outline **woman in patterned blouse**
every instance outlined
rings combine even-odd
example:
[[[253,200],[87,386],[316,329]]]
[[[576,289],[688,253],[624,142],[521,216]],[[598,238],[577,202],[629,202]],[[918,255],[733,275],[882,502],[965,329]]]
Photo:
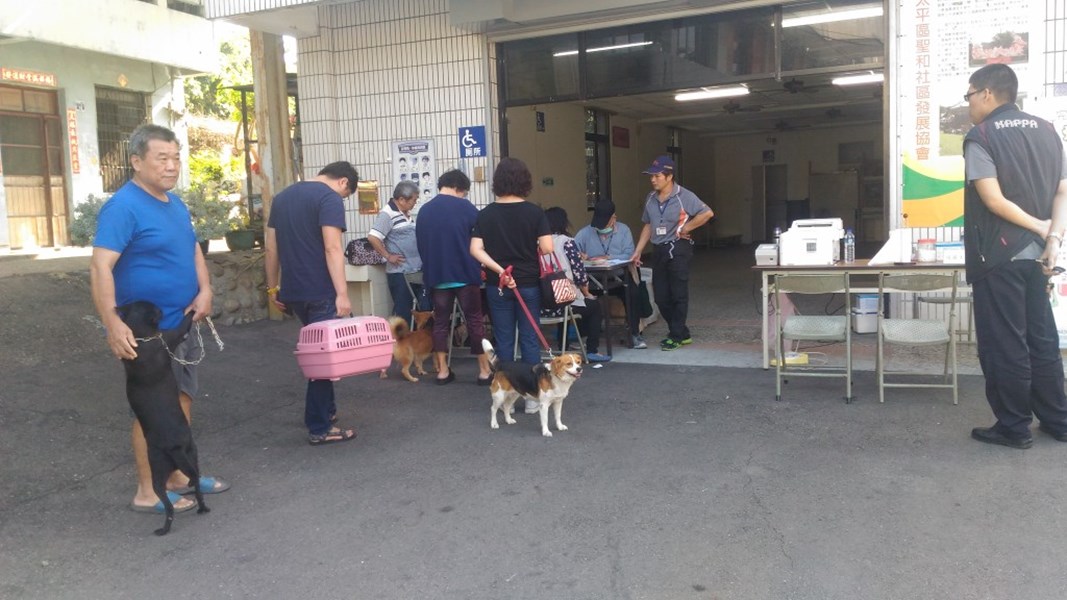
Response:
[[[588,276],[576,244],[569,234],[570,225],[565,209],[558,207],[553,207],[545,210],[552,235],[556,259],[576,288],[576,299],[571,305],[573,311],[581,317],[580,323],[581,333],[586,336],[586,355],[589,362],[609,362],[612,356],[600,354],[598,350],[603,321],[603,309],[598,299],[590,293],[588,285]],[[545,309],[540,312],[543,317],[562,317],[563,308],[556,309]]]

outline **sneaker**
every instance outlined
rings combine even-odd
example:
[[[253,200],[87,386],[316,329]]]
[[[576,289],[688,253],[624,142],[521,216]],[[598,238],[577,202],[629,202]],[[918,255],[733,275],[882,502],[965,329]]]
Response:
[[[642,335],[634,335],[631,339],[633,349],[644,349],[648,347]]]
[[[592,353],[587,353],[586,358],[591,363],[610,362],[613,358],[609,355],[605,355],[598,353],[594,352]]]
[[[540,411],[540,403],[527,400],[524,410],[524,414],[538,414]]]
[[[693,339],[691,337],[687,337],[679,342],[681,346],[682,345],[689,345],[693,343]]]
[[[681,343],[667,337],[661,344],[661,350],[665,351],[669,351],[677,349],[681,347]]]

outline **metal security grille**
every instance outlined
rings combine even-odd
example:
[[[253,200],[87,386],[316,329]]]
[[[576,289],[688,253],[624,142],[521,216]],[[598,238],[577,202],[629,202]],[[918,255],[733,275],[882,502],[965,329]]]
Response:
[[[1047,95],[1054,96],[1067,96],[1067,4],[1062,0],[1046,0],[1046,73],[1045,82]]]
[[[128,147],[128,138],[136,127],[146,122],[148,112],[146,95],[140,93],[103,87],[96,87],[97,121],[100,165],[104,191],[108,193],[114,192],[132,177],[133,172],[129,162]]]

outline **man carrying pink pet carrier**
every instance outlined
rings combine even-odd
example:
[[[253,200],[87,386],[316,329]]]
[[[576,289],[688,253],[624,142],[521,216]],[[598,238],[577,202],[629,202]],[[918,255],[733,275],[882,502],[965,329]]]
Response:
[[[349,162],[335,162],[324,167],[314,179],[289,186],[274,197],[265,231],[265,252],[268,294],[279,309],[297,316],[304,325],[348,316],[352,313],[344,270],[345,260],[341,234],[346,230],[343,199],[356,191],[359,174]],[[328,379],[308,380],[305,404],[305,423],[308,429],[308,441],[312,446],[351,440],[357,436],[355,430],[337,427],[333,382]]]

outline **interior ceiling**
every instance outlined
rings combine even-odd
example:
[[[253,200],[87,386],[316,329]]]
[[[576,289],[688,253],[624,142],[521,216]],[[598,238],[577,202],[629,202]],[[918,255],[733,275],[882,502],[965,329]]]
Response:
[[[830,81],[841,73],[826,73],[754,81],[746,84],[751,91],[747,96],[679,102],[674,99],[676,93],[690,90],[680,90],[587,100],[584,104],[592,108],[637,119],[639,123],[655,124],[682,129],[713,137],[720,136],[766,133],[878,123],[882,121],[882,84],[835,86]]]

